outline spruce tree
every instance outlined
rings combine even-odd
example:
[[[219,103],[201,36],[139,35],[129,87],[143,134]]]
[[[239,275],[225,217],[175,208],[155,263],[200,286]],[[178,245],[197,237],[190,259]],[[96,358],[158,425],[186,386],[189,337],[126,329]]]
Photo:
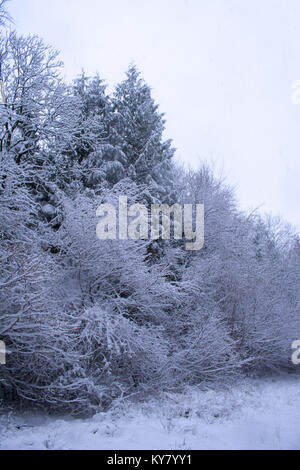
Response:
[[[136,180],[136,182],[147,186],[152,196],[162,202],[169,202],[173,183],[172,178],[173,174],[172,159],[175,150],[171,146],[171,140],[163,140],[164,123],[163,114],[158,111],[158,107],[151,96],[151,89],[141,77],[136,67],[131,65],[126,74],[126,79],[117,86],[112,99],[114,113],[115,125],[119,139],[118,145],[126,158],[123,164],[126,176]]]

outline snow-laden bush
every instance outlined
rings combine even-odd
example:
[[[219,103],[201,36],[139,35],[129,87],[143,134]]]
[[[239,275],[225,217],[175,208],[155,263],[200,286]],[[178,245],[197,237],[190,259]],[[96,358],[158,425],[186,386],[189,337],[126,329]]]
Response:
[[[223,371],[241,369],[262,372],[293,368],[291,357],[291,345],[300,330],[299,303],[299,240],[291,229],[283,225],[280,220],[263,219],[255,214],[246,215],[237,211],[230,191],[214,177],[210,169],[204,166],[197,172],[192,172],[185,177],[182,197],[184,202],[204,203],[205,213],[205,242],[202,250],[191,254],[183,254],[172,259],[172,275],[177,281],[179,289],[184,295],[181,312],[183,312],[181,339],[187,334],[187,344],[195,344],[190,333],[191,329],[189,325],[193,325],[196,336],[203,330],[202,324],[197,322],[197,316],[202,317],[207,333],[200,343],[210,358],[210,351],[215,347],[215,359],[225,344],[228,348],[224,358]],[[195,366],[201,359],[189,360]]]
[[[51,257],[47,243],[41,247],[37,239],[31,237],[30,243],[19,239],[15,249],[8,250],[10,275],[3,273],[1,315],[3,323],[2,336],[11,352],[2,382],[4,395],[8,397],[11,392],[20,399],[37,403],[55,410],[63,410],[75,413],[88,413],[109,404],[113,398],[142,390],[154,389],[158,384],[166,382],[167,370],[168,341],[159,320],[159,315],[170,301],[166,298],[162,283],[152,275],[144,262],[143,250],[136,251],[136,246],[121,247],[118,243],[102,243],[96,237],[95,213],[90,204],[84,197],[74,205],[70,202],[65,204],[66,219],[63,227],[51,238],[57,255]],[[30,236],[27,225],[28,217],[20,217],[20,227],[14,227],[14,245],[20,232],[20,237]]]
[[[39,401],[40,391],[48,385],[59,369],[65,366],[64,351],[57,346],[56,338],[60,329],[56,329],[60,321],[59,314],[59,299],[55,295],[57,283],[58,270],[50,255],[43,250],[41,246],[42,237],[38,227],[37,213],[33,199],[26,187],[27,180],[22,169],[16,165],[9,155],[5,155],[5,159],[0,159],[0,178],[2,182],[0,192],[0,209],[1,213],[0,224],[1,239],[0,258],[0,338],[5,342],[7,349],[7,362],[1,371],[1,395],[7,397],[17,397],[35,401]]]
[[[138,386],[147,389],[152,389],[166,379],[167,372],[166,368],[167,364],[168,344],[163,334],[162,328],[151,325],[140,325],[115,311],[108,305],[96,306],[87,309],[82,313],[78,348],[89,361],[85,366],[98,381],[110,387],[117,383],[122,392],[135,391]]]
[[[240,365],[239,360],[234,351],[234,342],[228,333],[225,323],[220,320],[219,315],[215,312],[207,312],[199,310],[195,310],[188,320],[182,323],[181,329],[178,329],[178,341],[172,357],[172,368],[179,383],[198,384],[202,382],[210,382],[220,380],[224,380],[237,374]]]

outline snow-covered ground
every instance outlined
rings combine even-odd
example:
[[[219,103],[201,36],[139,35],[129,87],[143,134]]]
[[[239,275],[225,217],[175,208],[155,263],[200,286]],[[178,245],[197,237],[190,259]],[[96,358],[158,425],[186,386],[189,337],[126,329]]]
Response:
[[[300,449],[300,377],[260,380],[247,380],[225,390],[198,390],[194,388],[187,389],[184,394],[165,394],[164,398],[152,400],[142,403],[124,403],[117,405],[107,413],[99,413],[90,419],[52,418],[39,414],[3,414],[0,419],[0,449],[7,449],[169,449],[291,449]]]

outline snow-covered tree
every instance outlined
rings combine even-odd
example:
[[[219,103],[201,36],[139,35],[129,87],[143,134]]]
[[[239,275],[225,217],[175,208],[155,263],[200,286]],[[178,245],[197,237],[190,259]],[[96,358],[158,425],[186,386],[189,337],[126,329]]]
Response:
[[[125,161],[120,162],[123,166],[126,176],[132,177],[139,183],[146,183],[149,187],[151,194],[159,200],[164,201],[170,201],[170,194],[173,188],[172,158],[175,153],[170,140],[163,141],[164,123],[163,114],[159,113],[158,107],[151,96],[151,90],[141,77],[135,66],[129,66],[126,79],[117,86],[113,98],[115,125],[119,139],[118,143],[125,157]]]

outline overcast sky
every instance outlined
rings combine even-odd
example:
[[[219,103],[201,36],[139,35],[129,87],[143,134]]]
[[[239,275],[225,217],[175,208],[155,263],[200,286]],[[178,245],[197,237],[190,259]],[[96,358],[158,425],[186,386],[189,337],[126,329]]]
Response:
[[[241,209],[246,209],[261,206],[260,211],[282,216],[300,229],[299,193],[300,169],[300,104],[292,104],[292,82],[300,79],[300,0],[50,0],[11,0],[8,6],[18,32],[23,34],[34,33],[61,51],[61,57],[65,64],[65,79],[70,80],[84,68],[89,75],[98,71],[110,86],[122,80],[130,62],[134,61],[153,90],[153,94],[166,118],[166,136],[173,138],[178,159],[197,167],[202,160],[214,161],[229,183],[235,186]]]

